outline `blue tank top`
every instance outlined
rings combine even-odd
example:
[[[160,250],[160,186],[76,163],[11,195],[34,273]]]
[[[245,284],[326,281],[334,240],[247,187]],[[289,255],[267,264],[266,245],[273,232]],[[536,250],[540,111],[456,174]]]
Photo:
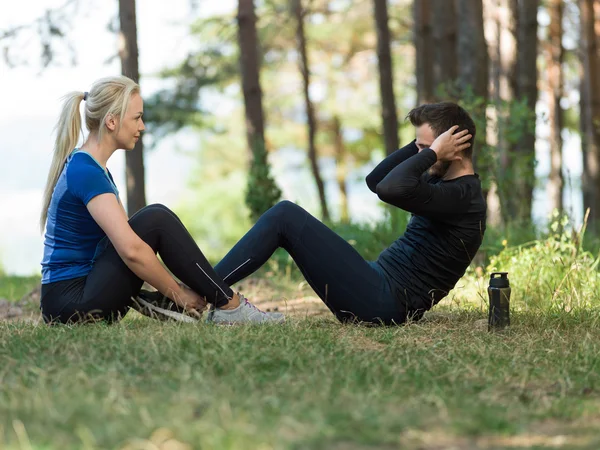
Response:
[[[54,189],[48,211],[47,217],[42,266],[42,284],[85,276],[90,272],[96,258],[107,245],[106,235],[90,214],[86,206],[91,199],[100,194],[114,193],[119,200],[118,190],[109,171],[104,169],[89,153],[75,149],[68,159]]]

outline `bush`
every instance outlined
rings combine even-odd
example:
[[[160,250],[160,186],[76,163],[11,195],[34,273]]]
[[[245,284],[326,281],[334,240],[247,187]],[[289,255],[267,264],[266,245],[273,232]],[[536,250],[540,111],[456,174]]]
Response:
[[[505,248],[497,255],[491,257],[487,272],[500,271],[508,271],[512,289],[511,304],[527,309],[534,308],[555,308],[566,311],[596,305],[600,291],[600,273],[596,270],[600,259],[584,249],[582,243],[585,231],[585,226],[578,231],[568,228],[568,217],[555,214],[547,234],[544,238],[525,244],[511,247],[505,240]]]

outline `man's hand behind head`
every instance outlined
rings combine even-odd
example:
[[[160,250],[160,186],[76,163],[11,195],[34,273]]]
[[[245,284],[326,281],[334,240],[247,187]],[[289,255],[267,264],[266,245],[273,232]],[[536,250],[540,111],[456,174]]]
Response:
[[[431,145],[430,148],[436,153],[438,161],[458,161],[462,159],[461,152],[472,145],[468,142],[472,136],[467,129],[454,133],[459,127],[455,125],[437,137]]]

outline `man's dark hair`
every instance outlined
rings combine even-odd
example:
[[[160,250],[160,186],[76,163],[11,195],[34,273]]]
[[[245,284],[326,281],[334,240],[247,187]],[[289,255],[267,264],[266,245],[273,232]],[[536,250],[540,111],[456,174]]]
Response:
[[[418,127],[424,124],[429,124],[435,136],[436,137],[443,133],[453,126],[458,124],[459,128],[455,132],[468,129],[472,137],[468,142],[472,145],[463,151],[466,157],[471,158],[476,134],[476,126],[469,114],[461,107],[457,104],[452,102],[439,102],[441,103],[425,104],[421,105],[411,110],[407,116],[413,126]]]

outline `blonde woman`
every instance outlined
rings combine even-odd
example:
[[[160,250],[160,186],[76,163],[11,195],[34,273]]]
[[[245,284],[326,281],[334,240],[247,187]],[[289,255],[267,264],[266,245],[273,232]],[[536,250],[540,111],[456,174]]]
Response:
[[[126,314],[145,281],[158,290],[158,296],[147,293],[142,303],[154,312],[171,312],[169,306],[178,306],[188,319],[205,309],[207,302],[213,306],[210,318],[217,323],[259,322],[282,321],[283,315],[260,312],[240,294],[234,292],[214,271],[178,217],[164,205],[151,205],[142,209],[129,219],[121,203],[118,190],[106,165],[110,157],[119,149],[132,150],[145,128],[143,120],[143,102],[138,85],[127,77],[120,76],[101,79],[95,82],[89,92],[72,92],[67,95],[56,128],[57,134],[52,163],[44,193],[41,226],[45,230],[44,251],[42,263],[42,285],[41,308],[44,319],[48,322],[70,323],[91,320],[115,321]],[[80,104],[85,101],[84,116],[89,135],[81,147],[76,148],[81,132]],[[156,255],[157,251],[171,272],[186,285],[181,284],[163,267]],[[157,305],[159,297],[167,300],[167,305]]]

